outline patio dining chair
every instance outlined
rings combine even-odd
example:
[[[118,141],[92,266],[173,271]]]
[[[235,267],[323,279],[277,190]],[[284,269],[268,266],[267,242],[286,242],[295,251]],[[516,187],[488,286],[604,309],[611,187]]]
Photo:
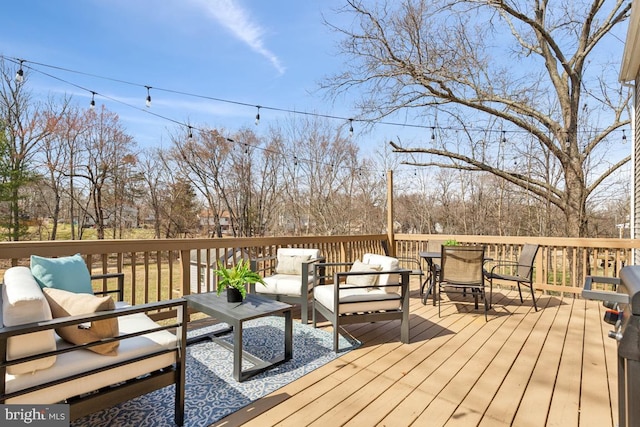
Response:
[[[460,293],[465,295],[469,292],[474,296],[475,309],[479,309],[479,299],[482,298],[484,302],[484,310],[485,320],[487,320],[487,312],[490,307],[485,288],[485,277],[483,269],[485,247],[481,246],[442,246],[441,253],[441,268],[437,287],[438,313],[441,316],[442,292],[451,293]]]
[[[531,291],[532,300],[535,311],[538,311],[535,296],[535,291],[533,285],[533,273],[535,257],[539,249],[539,244],[524,244],[522,251],[517,261],[497,260],[491,269],[485,272],[485,276],[489,280],[491,289],[493,288],[493,281],[496,279],[508,282],[515,282],[517,285],[520,299],[523,304],[523,299],[521,289],[521,285],[529,287]]]

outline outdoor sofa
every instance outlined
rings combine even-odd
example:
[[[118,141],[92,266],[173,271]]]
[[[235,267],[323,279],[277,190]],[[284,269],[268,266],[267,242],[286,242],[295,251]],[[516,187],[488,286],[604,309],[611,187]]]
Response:
[[[187,313],[186,300],[181,299],[131,306],[122,302],[124,280],[121,273],[93,276],[88,280],[117,278],[118,289],[106,293],[116,293],[118,302],[109,302],[110,297],[100,297],[100,293],[74,293],[64,289],[44,289],[35,279],[29,266],[10,267],[5,273],[2,288],[2,314],[3,326],[0,330],[0,373],[4,379],[0,384],[0,404],[47,404],[66,403],[70,405],[70,416],[72,420],[109,407],[166,386],[175,385],[175,424],[184,425],[185,356]],[[62,306],[72,314],[80,306],[90,307],[95,298],[100,302],[96,312],[52,318],[52,312],[59,312]],[[173,320],[162,326],[151,319],[146,313],[165,309]],[[88,331],[97,334],[103,338],[88,338],[83,335],[73,343],[59,335],[80,334]],[[104,338],[103,330],[109,330],[114,336]]]

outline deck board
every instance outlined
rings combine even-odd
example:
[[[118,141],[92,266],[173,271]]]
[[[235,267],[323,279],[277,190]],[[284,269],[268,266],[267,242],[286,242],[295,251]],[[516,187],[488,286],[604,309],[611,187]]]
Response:
[[[387,426],[468,426],[472,425],[563,426],[614,426],[617,422],[617,352],[615,340],[607,338],[607,325],[602,322],[603,311],[597,302],[543,295],[538,298],[539,312],[534,311],[529,298],[521,305],[517,290],[494,290],[494,306],[485,323],[482,307],[476,311],[470,298],[468,304],[460,300],[449,301],[444,297],[441,317],[430,301],[426,306],[420,302],[416,283],[411,299],[411,315],[410,344],[399,343],[399,321],[347,325],[344,331],[362,342],[361,346],[218,422],[216,426]],[[330,331],[330,325],[323,321],[317,326]]]

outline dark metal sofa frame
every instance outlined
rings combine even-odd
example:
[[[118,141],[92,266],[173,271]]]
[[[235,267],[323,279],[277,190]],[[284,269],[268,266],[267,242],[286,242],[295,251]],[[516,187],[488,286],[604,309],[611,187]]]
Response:
[[[175,353],[175,363],[164,368],[110,387],[106,387],[89,394],[68,399],[65,403],[69,404],[71,420],[105,409],[158,389],[175,384],[175,423],[181,427],[184,422],[185,384],[186,328],[188,321],[187,303],[184,298],[180,298],[167,301],[150,303],[111,310],[93,314],[65,317],[42,322],[0,328],[0,396],[0,403],[4,404],[7,399],[100,372],[106,372],[111,369],[170,352]],[[63,378],[26,389],[7,394],[4,380],[8,366],[73,351],[84,349],[93,346],[143,335],[162,330],[176,330],[178,346],[172,349],[165,349],[144,356],[113,364],[107,365],[91,371]],[[117,337],[80,345],[71,345],[67,348],[7,361],[7,341],[10,337],[67,326],[139,313],[145,313],[158,310],[175,311],[176,322],[148,330],[127,334],[123,334]],[[123,272],[92,276],[92,280],[116,278],[118,283],[118,289],[94,292],[98,294],[116,293],[122,301],[124,280]]]

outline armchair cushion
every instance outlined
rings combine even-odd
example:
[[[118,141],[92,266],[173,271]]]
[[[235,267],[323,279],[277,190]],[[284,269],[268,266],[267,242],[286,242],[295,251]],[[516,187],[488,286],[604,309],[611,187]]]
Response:
[[[309,255],[290,255],[282,254],[278,253],[277,257],[276,272],[277,274],[294,275],[302,275],[302,263],[309,260],[312,257]]]
[[[19,266],[9,268],[4,275],[4,286],[2,286],[2,321],[4,326],[15,326],[30,323],[51,320],[52,316],[49,306],[38,284],[33,277],[28,267]],[[55,334],[53,330],[46,330],[9,338],[7,344],[7,359],[11,360],[56,350]],[[7,373],[15,375],[30,373],[51,367],[56,361],[56,355],[15,365],[7,366]]]
[[[266,285],[256,284],[256,291],[262,294],[283,295],[301,296],[301,278],[299,275],[275,274],[275,275],[263,278]],[[309,276],[308,281],[309,290],[313,288],[313,276]]]
[[[346,280],[346,284],[350,285],[361,286],[375,286],[378,280],[379,275],[358,275],[356,276],[348,276]],[[357,260],[352,264],[350,271],[353,272],[374,272],[381,271],[381,266],[376,264],[367,264]],[[368,290],[372,290],[372,288],[368,288]]]
[[[45,288],[43,291],[48,301],[53,317],[55,318],[86,314],[115,309],[115,303],[111,296],[100,297],[87,294],[75,293],[53,288]],[[60,337],[73,344],[83,344],[96,341],[105,338],[117,337],[119,334],[117,317],[102,320],[93,321],[88,325],[73,325],[55,329]],[[88,347],[88,350],[104,355],[115,356],[120,342],[114,342]]]
[[[366,312],[373,312],[395,310],[400,310],[402,302],[399,294],[389,293],[380,288],[374,288],[368,292],[362,288],[345,288],[343,284],[339,292],[339,314]],[[315,302],[321,304],[330,311],[333,312],[335,294],[334,285],[316,286],[314,292]]]
[[[90,273],[80,253],[72,256],[53,258],[48,258],[32,255],[30,259],[31,272],[42,289],[46,287],[61,289],[77,293],[82,293],[93,294]]]

